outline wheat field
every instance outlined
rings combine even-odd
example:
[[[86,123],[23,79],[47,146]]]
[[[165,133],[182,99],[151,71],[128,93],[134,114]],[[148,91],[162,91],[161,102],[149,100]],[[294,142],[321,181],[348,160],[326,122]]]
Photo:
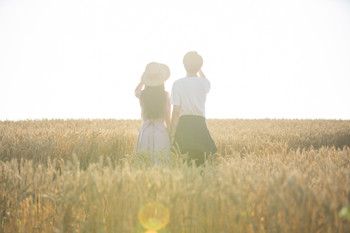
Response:
[[[0,121],[0,233],[17,232],[53,232],[58,233],[75,232],[108,233],[112,232],[133,233],[145,232],[172,233],[229,233],[234,232],[291,233],[343,233],[350,232],[350,121],[336,120],[214,120],[208,120],[208,125],[219,152],[209,157],[204,167],[189,166],[184,162],[187,156],[173,152],[167,166],[151,166],[147,155],[135,155],[134,150],[141,121],[135,120],[72,120]]]

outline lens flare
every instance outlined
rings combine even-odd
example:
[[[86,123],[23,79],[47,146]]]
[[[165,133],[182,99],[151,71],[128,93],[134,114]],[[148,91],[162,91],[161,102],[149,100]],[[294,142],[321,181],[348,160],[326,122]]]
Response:
[[[138,217],[143,227],[149,230],[148,232],[157,231],[161,229],[167,225],[169,221],[169,210],[165,207],[159,203],[155,202],[153,202],[147,204],[140,209]]]

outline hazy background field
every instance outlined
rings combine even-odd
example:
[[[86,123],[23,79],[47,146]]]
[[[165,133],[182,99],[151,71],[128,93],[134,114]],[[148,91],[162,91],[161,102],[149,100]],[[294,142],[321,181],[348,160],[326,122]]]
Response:
[[[208,120],[208,125],[219,150],[217,154],[210,157],[205,167],[189,167],[183,164],[184,155],[174,154],[166,167],[151,167],[147,156],[134,156],[134,151],[137,135],[141,122],[137,120],[76,120],[0,121],[0,208],[1,232],[145,232],[147,223],[140,221],[138,217],[139,211],[150,203],[160,203],[169,213],[169,223],[157,232],[270,232],[350,232],[350,121],[334,120],[238,120]],[[162,220],[153,219],[152,224],[160,226]]]

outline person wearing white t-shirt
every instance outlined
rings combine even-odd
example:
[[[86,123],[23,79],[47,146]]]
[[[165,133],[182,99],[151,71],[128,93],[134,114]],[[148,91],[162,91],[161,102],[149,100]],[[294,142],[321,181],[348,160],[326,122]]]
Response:
[[[171,104],[173,105],[172,122],[170,133],[170,137],[173,142],[174,146],[179,148],[181,153],[188,153],[189,158],[188,162],[194,160],[197,166],[204,164],[206,155],[210,154],[214,154],[217,150],[216,146],[210,134],[206,124],[205,113],[205,108],[206,96],[210,89],[210,83],[203,73],[201,69],[203,62],[202,58],[196,51],[192,51],[185,54],[183,61],[187,74],[187,76],[174,82],[171,93]]]

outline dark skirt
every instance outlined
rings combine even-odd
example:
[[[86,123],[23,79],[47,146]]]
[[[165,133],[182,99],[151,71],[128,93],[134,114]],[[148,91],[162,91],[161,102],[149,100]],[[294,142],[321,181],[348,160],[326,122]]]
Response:
[[[181,153],[185,153],[192,150],[203,152],[208,154],[211,153],[213,154],[217,152],[217,148],[210,134],[206,124],[206,120],[203,116],[184,115],[179,118],[179,120],[174,138],[174,145],[179,147]]]

